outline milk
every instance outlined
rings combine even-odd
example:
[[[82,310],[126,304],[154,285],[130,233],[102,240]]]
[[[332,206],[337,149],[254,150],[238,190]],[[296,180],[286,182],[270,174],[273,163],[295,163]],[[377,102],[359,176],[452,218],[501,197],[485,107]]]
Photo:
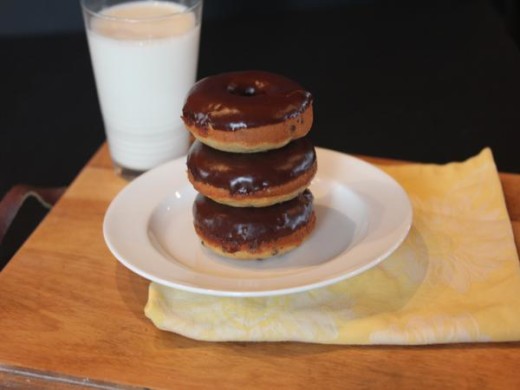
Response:
[[[197,68],[200,24],[193,12],[178,13],[186,10],[184,6],[160,1],[138,1],[108,8],[102,11],[100,16],[93,16],[87,28],[87,35],[106,134],[112,158],[117,165],[130,170],[145,171],[163,162],[185,154],[189,145],[189,133],[184,127],[180,118],[182,106],[189,89],[195,81]],[[130,23],[115,18],[132,18],[140,21]]]

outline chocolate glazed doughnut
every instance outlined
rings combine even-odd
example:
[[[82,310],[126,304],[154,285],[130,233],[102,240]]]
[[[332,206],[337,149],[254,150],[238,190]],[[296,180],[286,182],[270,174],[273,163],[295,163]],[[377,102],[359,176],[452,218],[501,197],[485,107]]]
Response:
[[[310,184],[317,170],[317,162],[315,149],[312,143],[305,137],[294,141],[281,148],[263,152],[242,154],[223,152],[212,148],[198,141],[194,142],[189,151],[187,159],[188,178],[197,191],[217,202],[236,207],[263,207],[282,202],[293,198],[306,189]]]
[[[205,196],[198,194],[193,205],[193,211],[195,231],[205,246],[217,253],[224,256],[239,259],[261,259],[285,253],[301,245],[314,229],[316,219],[313,207],[313,196],[308,189],[301,194],[289,201],[262,208],[248,207],[244,208],[232,207],[215,202]]]
[[[189,92],[182,111],[182,118],[187,128],[195,138],[212,147],[224,151],[240,153],[250,153],[283,147],[291,141],[305,136],[311,130],[313,118],[312,95],[297,83],[283,76],[263,71],[242,71],[225,73],[205,78],[197,82]]]

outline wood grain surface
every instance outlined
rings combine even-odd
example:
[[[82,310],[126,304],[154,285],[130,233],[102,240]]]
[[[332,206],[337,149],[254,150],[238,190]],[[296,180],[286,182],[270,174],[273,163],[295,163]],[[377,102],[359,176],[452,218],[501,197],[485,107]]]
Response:
[[[119,264],[106,248],[102,235],[102,221],[108,204],[127,182],[114,175],[106,146],[103,146],[72,184],[57,204],[0,275],[0,381],[6,388],[57,388],[220,388],[231,389],[254,388],[320,388],[333,389],[356,388],[437,388],[520,389],[520,343],[493,343],[407,347],[393,346],[345,346],[292,343],[217,343],[201,342],[158,330],[142,313],[147,297],[148,282]],[[518,246],[520,234],[520,175],[504,174],[501,178]],[[371,162],[388,163],[392,161],[366,158]]]

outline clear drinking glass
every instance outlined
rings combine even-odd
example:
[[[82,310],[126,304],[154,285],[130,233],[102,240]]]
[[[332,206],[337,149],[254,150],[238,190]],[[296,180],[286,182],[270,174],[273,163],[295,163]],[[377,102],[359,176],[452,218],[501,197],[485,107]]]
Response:
[[[127,178],[132,178],[164,162],[186,154],[190,137],[181,120],[181,111],[187,92],[196,80],[202,10],[202,0],[162,0],[158,1],[138,0],[81,0],[87,36],[101,110],[110,153],[117,172]]]

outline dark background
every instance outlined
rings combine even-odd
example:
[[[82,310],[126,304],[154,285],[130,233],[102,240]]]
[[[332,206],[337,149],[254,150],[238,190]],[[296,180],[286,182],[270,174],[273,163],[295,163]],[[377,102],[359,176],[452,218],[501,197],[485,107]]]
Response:
[[[487,146],[491,147],[499,170],[520,173],[520,159],[517,140],[520,123],[520,57],[517,44],[516,1],[392,1],[290,0],[283,1],[205,0],[199,63],[199,77],[231,70],[260,69],[284,74],[300,82],[315,95],[315,120],[311,135],[316,145],[352,153],[417,161],[441,163],[466,159]],[[105,139],[79,4],[76,0],[1,0],[0,6],[0,198],[12,186],[18,183],[46,186],[68,185]],[[0,263],[11,255],[30,227],[23,225],[0,246]],[[45,212],[32,208],[21,214],[36,224]]]

